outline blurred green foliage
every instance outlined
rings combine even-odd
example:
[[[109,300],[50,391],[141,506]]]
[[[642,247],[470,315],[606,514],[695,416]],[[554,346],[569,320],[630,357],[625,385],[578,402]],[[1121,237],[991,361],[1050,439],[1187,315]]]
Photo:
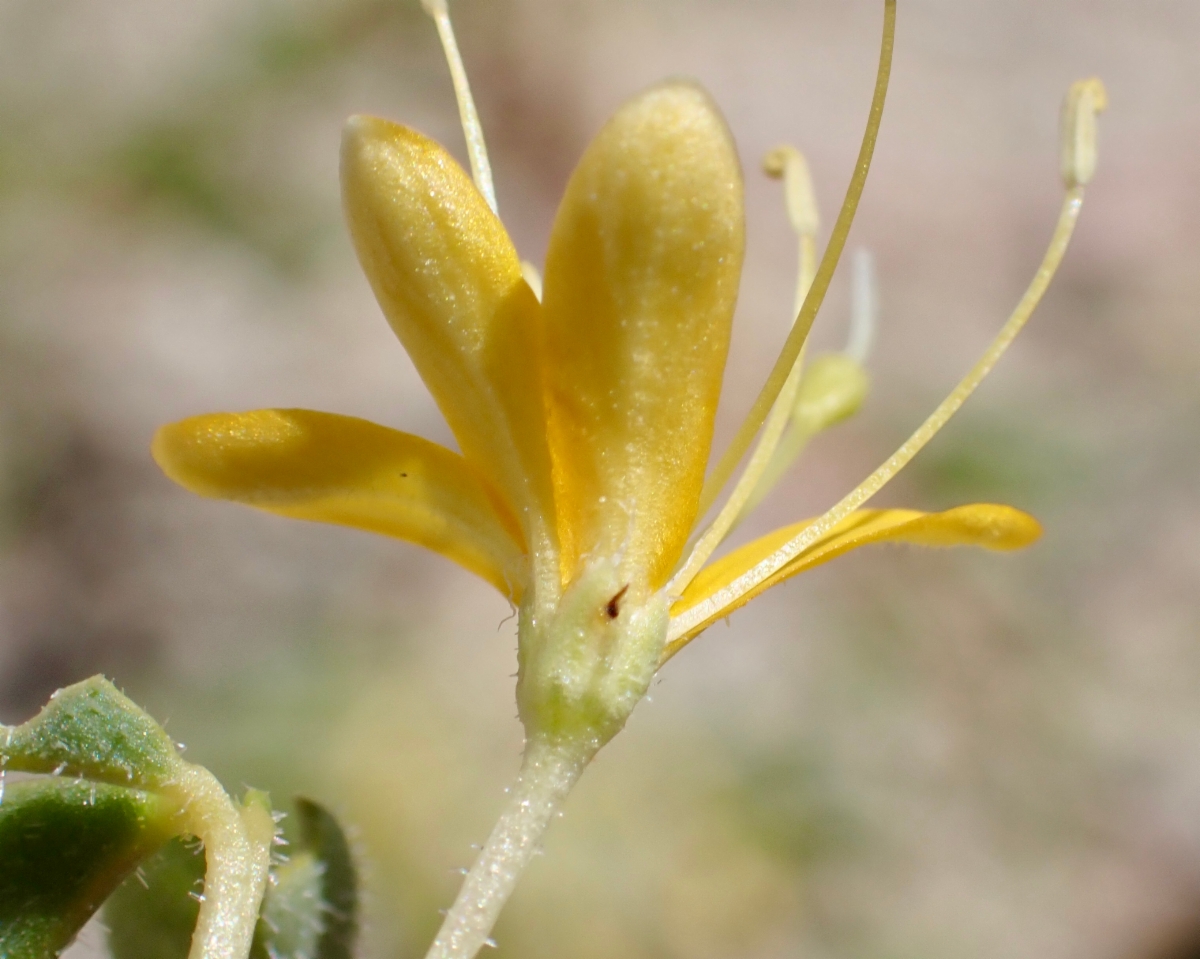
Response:
[[[1097,466],[1094,454],[1077,438],[1040,424],[1028,411],[975,411],[969,423],[954,423],[910,465],[905,475],[933,503],[953,503],[979,500],[1022,504],[1027,508],[1058,506],[1087,486]]]

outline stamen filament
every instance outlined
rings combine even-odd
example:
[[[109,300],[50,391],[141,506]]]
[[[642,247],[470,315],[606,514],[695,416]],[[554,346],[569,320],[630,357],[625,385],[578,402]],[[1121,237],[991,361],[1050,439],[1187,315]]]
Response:
[[[472,96],[466,72],[456,40],[446,0],[421,0],[423,7],[435,22],[451,75],[459,108],[461,124],[464,132],[474,182],[494,214],[498,212],[495,190],[481,123]]]
[[[983,355],[957,386],[900,448],[859,486],[789,542],[715,594],[670,621],[664,661],[685,643],[689,634],[702,624],[741,605],[757,587],[822,538],[854,511],[866,503],[920,451],[957,411],[992,369],[1035,310],[1064,256],[1081,210],[1084,187],[1078,183],[1067,191],[1057,225],[1044,258],[1027,290],[1014,311]]]
[[[785,432],[778,440],[773,456],[759,478],[758,482],[742,507],[734,528],[751,513],[776,486],[814,436],[823,429],[853,412],[857,405],[851,397],[856,388],[865,391],[865,374],[862,367],[870,350],[877,321],[877,298],[872,257],[868,251],[860,249],[855,253],[850,328],[847,343],[841,354],[842,358],[854,364],[863,383],[843,383],[842,388],[849,391],[836,398],[843,403],[849,401],[855,405],[840,407],[843,411],[835,420],[814,422],[811,416],[802,416],[800,411],[801,397],[810,376],[818,374],[815,366],[805,370],[793,387],[791,380],[781,393],[779,403],[787,397],[792,406],[792,413]],[[816,361],[829,363],[838,356],[834,354]],[[803,350],[798,365],[803,362]],[[827,402],[835,398],[826,396]]]
[[[743,473],[717,516],[696,543],[685,564],[671,579],[666,588],[668,596],[679,596],[743,516],[748,502],[758,488],[760,480],[774,459],[776,451],[792,416],[794,400],[803,372],[802,355],[797,360],[776,402],[772,408],[759,441]]]
[[[706,481],[700,500],[698,515],[704,515],[717,498],[768,416],[771,409],[791,373],[826,294],[848,236],[868,175],[878,134],[890,76],[895,32],[896,0],[885,0],[885,15],[878,73],[867,125],[853,175],[827,247],[811,287],[785,344],[767,380],[734,438]]]
[[[866,249],[860,249],[855,253],[850,326],[847,343],[840,354],[830,354],[817,360],[813,367],[807,368],[792,390],[790,379],[778,402],[788,397],[792,405],[792,413],[785,432],[778,440],[774,454],[742,508],[733,528],[748,516],[776,486],[815,435],[856,411],[866,392],[866,376],[863,367],[873,341],[877,323],[878,303],[872,257]],[[831,364],[838,360],[839,393],[821,395],[822,407],[815,418],[812,410],[802,416],[803,394],[810,377],[827,377]],[[858,371],[856,376],[850,377],[850,370]],[[827,390],[836,384],[825,383]]]
[[[764,170],[770,177],[784,179],[785,205],[790,223],[800,240],[796,293],[792,310],[793,317],[798,316],[815,275],[816,261],[816,237],[819,227],[819,215],[807,160],[799,150],[789,145],[782,145],[769,152],[763,162]]]
[[[668,595],[680,595],[716,549],[747,512],[747,504],[759,488],[762,476],[774,461],[776,451],[790,421],[802,375],[804,353],[802,349],[772,408],[757,445],[741,477],[717,516],[695,544],[684,566],[678,570],[666,587]],[[807,161],[798,149],[786,145],[773,149],[764,159],[764,170],[770,176],[784,179],[785,201],[789,219],[799,239],[798,279],[793,313],[800,309],[814,279],[817,258],[816,235],[820,223]]]
[[[745,501],[738,519],[738,524],[749,515],[775,487],[791,467],[815,434],[803,423],[796,416],[792,416],[788,424],[788,428],[777,444],[775,454],[762,474],[750,497]]]

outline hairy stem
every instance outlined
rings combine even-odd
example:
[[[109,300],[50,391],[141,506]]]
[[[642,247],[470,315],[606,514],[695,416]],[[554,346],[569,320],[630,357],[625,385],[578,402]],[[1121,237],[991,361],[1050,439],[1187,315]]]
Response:
[[[181,805],[183,829],[204,842],[206,863],[203,898],[187,959],[244,959],[248,957],[268,877],[271,844],[276,832],[266,794],[250,791],[243,806],[237,807],[214,776],[205,768],[181,761],[175,777],[161,791]]]
[[[467,875],[456,899],[427,955],[427,959],[470,959],[486,944],[501,910],[511,894],[519,877],[538,850],[545,830],[600,744],[594,741],[549,743],[532,737],[527,743],[520,773],[509,793],[509,801],[482,850]]]

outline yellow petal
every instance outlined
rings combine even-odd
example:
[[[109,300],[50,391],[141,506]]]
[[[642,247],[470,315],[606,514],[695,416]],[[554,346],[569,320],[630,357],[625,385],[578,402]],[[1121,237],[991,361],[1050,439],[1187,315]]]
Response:
[[[553,531],[553,508],[540,372],[540,306],[522,276],[521,263],[506,232],[460,166],[437,143],[405,127],[372,117],[353,117],[346,125],[342,151],[342,188],[344,208],[358,256],[382,308],[449,423],[467,460],[492,480],[514,507],[530,540],[541,545]]]
[[[773,585],[858,547],[879,542],[899,542],[936,547],[968,545],[997,550],[1016,550],[1038,540],[1042,530],[1035,518],[1010,506],[974,503],[939,513],[894,509],[856,511],[775,574],[741,595],[722,596],[737,579],[809,526],[812,520],[781,528],[730,553],[701,571],[670,611],[674,618],[708,601],[713,612],[668,645],[669,656],[717,619],[724,617]]]
[[[285,409],[198,416],[160,428],[151,447],[155,460],[171,479],[199,495],[236,501],[289,517],[349,526],[411,541],[439,553],[479,575],[516,602],[527,562],[518,526],[497,495],[462,457],[426,440],[355,418],[305,410]]]
[[[642,571],[653,588],[662,584],[678,558],[694,522],[724,367],[744,247],[741,176],[736,153],[723,121],[705,93],[691,84],[673,83],[651,89],[621,108],[589,146],[569,183],[553,229],[546,264],[543,301],[550,438],[565,580],[589,557],[619,557],[626,569]]]

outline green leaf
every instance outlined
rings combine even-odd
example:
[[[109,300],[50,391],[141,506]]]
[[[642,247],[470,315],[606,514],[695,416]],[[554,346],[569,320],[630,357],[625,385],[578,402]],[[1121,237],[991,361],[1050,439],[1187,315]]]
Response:
[[[303,847],[312,851],[324,867],[322,879],[322,896],[325,930],[319,945],[318,959],[353,959],[358,933],[359,913],[358,898],[359,894],[358,875],[350,845],[340,825],[332,814],[312,800],[298,797],[295,801]]]
[[[0,955],[7,959],[44,959],[57,956],[126,875],[174,834],[178,809],[162,798],[132,789],[102,784],[56,780],[35,780],[9,784],[0,803]]]
[[[173,833],[189,833],[205,841],[213,866],[204,882],[204,899],[198,913],[195,933],[197,954],[231,956],[245,955],[251,947],[268,877],[271,844],[276,832],[267,795],[250,790],[243,805],[238,808],[209,770],[183,761],[168,736],[151,718],[100,676],[59,691],[35,718],[18,727],[0,727],[0,769],[70,775],[95,785],[106,784],[122,788],[140,787],[159,794],[174,812]]]
[[[311,851],[296,853],[289,861],[277,867],[272,875],[273,884],[269,886],[256,932],[250,959],[317,959],[320,941],[325,931],[322,889],[324,866]]]
[[[180,762],[175,746],[157,723],[101,676],[97,676],[58,691],[39,714],[21,726],[0,728],[0,769],[40,773],[66,774],[115,785],[154,789],[170,779]]]
[[[349,843],[336,819],[320,805],[308,799],[296,798],[296,807],[300,836],[290,860],[277,867],[273,874],[274,884],[269,887],[256,936],[252,959],[352,959],[358,932],[358,877]]]
[[[315,801],[296,799],[299,834],[290,859],[273,868],[250,959],[353,959],[358,930],[358,878],[349,844],[336,819]],[[167,844],[161,853],[141,869],[143,881],[128,880],[112,897],[104,909],[113,959],[186,959],[199,907],[193,895],[203,887],[204,859],[179,840]]]
[[[109,949],[114,959],[186,959],[199,909],[198,895],[204,886],[205,858],[198,843],[176,839],[165,845],[161,852],[141,868],[140,877],[127,880],[113,895],[104,908],[104,920],[109,929]]]

